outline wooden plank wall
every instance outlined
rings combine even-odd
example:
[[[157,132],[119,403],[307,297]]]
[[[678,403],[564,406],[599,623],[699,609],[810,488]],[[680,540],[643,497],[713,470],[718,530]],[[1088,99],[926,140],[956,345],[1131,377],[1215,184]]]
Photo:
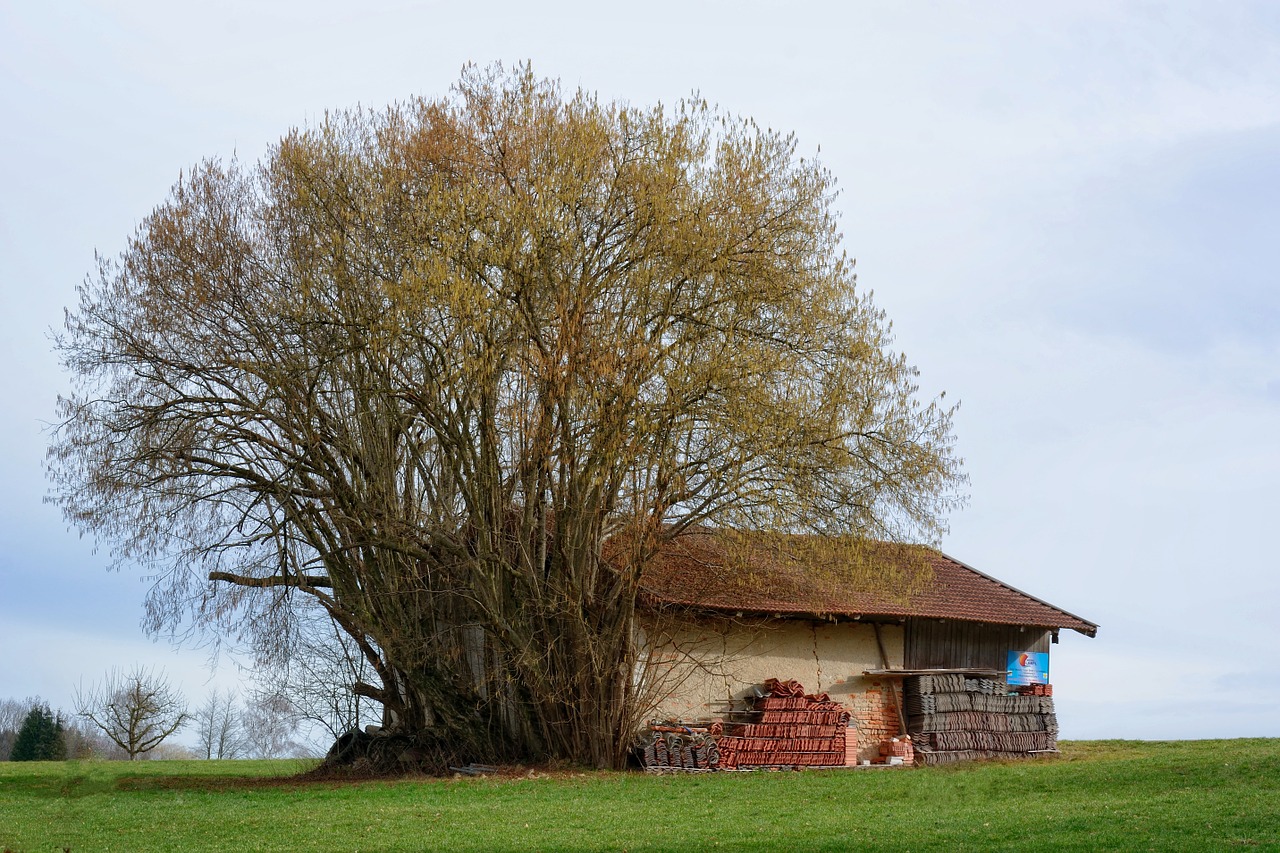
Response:
[[[905,669],[960,668],[970,667],[1005,671],[1008,651],[1031,652],[1049,652],[1050,632],[1042,628],[997,625],[951,620],[923,619],[907,619],[905,634]]]

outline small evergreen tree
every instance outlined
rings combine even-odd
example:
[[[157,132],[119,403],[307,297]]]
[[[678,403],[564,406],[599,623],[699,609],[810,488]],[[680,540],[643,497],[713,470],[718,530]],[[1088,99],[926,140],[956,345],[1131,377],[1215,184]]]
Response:
[[[65,758],[65,745],[62,720],[51,711],[47,705],[36,705],[28,713],[15,739],[10,758],[14,761],[33,760],[61,760]]]

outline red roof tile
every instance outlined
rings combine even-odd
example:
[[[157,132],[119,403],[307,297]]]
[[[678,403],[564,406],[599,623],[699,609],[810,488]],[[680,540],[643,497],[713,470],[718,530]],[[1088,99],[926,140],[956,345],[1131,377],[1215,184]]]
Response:
[[[645,569],[640,586],[653,602],[707,609],[759,613],[944,618],[988,623],[1073,629],[1088,636],[1095,636],[1098,626],[1003,583],[933,549],[884,543],[861,544],[804,537],[700,531],[684,534],[666,545]]]

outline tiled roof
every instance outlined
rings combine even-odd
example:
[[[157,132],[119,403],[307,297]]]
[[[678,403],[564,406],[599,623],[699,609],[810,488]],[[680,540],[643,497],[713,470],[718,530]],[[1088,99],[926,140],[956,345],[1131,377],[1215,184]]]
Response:
[[[882,617],[926,617],[1051,628],[1069,628],[1093,637],[1098,626],[1016,589],[930,548],[882,543],[859,544],[794,536],[710,532],[703,530],[683,534],[665,546],[644,571],[640,586],[652,602],[724,611],[795,615],[801,614]]]

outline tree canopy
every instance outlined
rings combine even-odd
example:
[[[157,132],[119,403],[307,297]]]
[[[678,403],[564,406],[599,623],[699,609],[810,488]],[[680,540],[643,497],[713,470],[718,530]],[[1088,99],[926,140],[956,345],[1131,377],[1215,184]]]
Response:
[[[251,638],[265,657],[287,654],[298,601],[316,603],[349,634],[378,676],[355,689],[385,704],[387,729],[480,757],[543,753],[606,766],[620,762],[645,700],[632,673],[642,661],[633,629],[639,573],[663,540],[703,526],[919,541],[936,539],[962,480],[947,406],[917,400],[916,370],[892,350],[889,322],[856,283],[836,225],[834,179],[818,162],[797,157],[795,140],[693,100],[648,110],[562,89],[524,69],[468,69],[447,97],[415,99],[379,112],[349,110],[287,135],[255,165],[207,160],[183,176],[115,259],[101,259],[57,343],[77,388],[65,399],[50,456],[56,496],[71,521],[111,542],[119,559],[153,565],[158,578],[148,598],[149,627],[157,629],[191,615]]]

